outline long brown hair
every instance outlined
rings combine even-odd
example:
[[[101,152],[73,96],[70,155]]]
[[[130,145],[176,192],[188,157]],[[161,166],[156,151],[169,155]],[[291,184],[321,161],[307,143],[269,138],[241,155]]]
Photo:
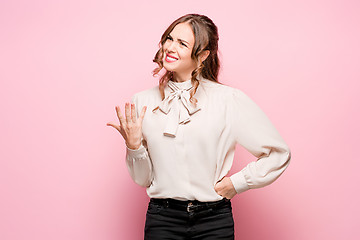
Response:
[[[211,19],[204,15],[196,14],[187,14],[174,21],[166,30],[163,34],[159,43],[159,49],[154,57],[153,61],[159,65],[153,71],[153,76],[157,75],[163,67],[163,60],[164,53],[163,46],[167,37],[177,24],[182,23],[189,23],[195,36],[195,42],[192,50],[191,57],[197,63],[198,67],[191,72],[191,82],[193,83],[194,87],[190,94],[190,101],[196,104],[196,100],[193,97],[199,85],[197,78],[199,75],[211,81],[218,82],[218,76],[220,68],[220,62],[218,56],[218,41],[219,39],[217,26],[213,22]],[[165,98],[164,91],[167,82],[173,78],[173,73],[167,70],[161,77],[159,81],[159,89],[163,100]],[[205,61],[201,62],[200,58],[200,54],[206,50],[211,51]]]

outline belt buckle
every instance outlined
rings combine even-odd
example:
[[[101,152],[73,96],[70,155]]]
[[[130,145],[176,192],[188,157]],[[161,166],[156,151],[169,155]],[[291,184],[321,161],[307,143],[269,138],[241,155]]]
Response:
[[[187,212],[190,212],[190,207],[194,205],[193,204],[191,201],[189,204],[188,202],[187,208]]]

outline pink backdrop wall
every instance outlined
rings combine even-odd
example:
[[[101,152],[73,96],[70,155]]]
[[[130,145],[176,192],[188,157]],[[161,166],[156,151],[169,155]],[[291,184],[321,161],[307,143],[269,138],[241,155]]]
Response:
[[[360,115],[359,111],[360,49],[360,5],[358,1],[328,0],[223,1],[221,5],[208,1],[68,1],[14,1],[0,2],[0,149],[0,240],[34,239],[39,240],[106,240],[142,238],[148,198],[144,189],[132,182],[124,162],[124,143],[119,133],[105,124],[116,119],[114,105],[122,106],[134,93],[156,85],[158,80],[150,75],[155,66],[152,62],[161,34],[172,21],[187,13],[200,13],[210,16],[219,27],[222,68],[220,81],[243,90],[266,112],[292,150],[292,161],[286,172],[272,185],[238,195],[233,200],[237,239],[311,240],[316,239],[359,239],[359,173],[360,164],[358,153]],[[231,173],[238,171],[255,158],[239,146],[236,155],[235,164]]]

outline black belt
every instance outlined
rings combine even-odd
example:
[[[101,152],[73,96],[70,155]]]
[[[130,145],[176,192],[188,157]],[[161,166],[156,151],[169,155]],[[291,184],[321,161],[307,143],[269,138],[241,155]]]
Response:
[[[156,203],[170,208],[186,211],[188,212],[205,210],[208,209],[213,208],[218,208],[225,205],[230,203],[230,199],[224,198],[221,200],[213,202],[201,202],[197,200],[193,200],[183,201],[169,198],[165,199],[156,198],[152,198],[151,197],[150,202]]]

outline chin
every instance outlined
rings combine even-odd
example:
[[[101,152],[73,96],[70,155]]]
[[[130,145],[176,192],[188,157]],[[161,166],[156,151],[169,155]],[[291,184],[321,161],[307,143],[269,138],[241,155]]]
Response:
[[[168,71],[172,71],[172,72],[176,70],[175,68],[167,66],[167,64],[163,64],[163,67]]]

